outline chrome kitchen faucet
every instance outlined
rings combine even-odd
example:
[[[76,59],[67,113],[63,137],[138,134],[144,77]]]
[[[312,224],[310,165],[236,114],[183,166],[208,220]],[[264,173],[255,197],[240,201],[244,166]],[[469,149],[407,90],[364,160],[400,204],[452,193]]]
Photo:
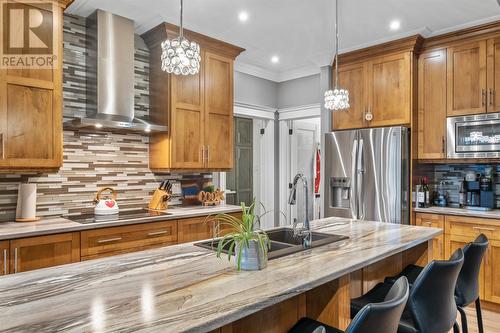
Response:
[[[310,230],[309,213],[309,204],[307,179],[304,175],[299,173],[295,177],[292,186],[288,202],[291,206],[296,204],[296,197],[297,185],[300,179],[302,181],[304,189],[305,203],[305,218],[302,227],[297,227],[297,220],[298,219],[294,218],[293,225],[293,229],[294,237],[298,237],[302,238],[304,247],[310,247],[312,235]]]

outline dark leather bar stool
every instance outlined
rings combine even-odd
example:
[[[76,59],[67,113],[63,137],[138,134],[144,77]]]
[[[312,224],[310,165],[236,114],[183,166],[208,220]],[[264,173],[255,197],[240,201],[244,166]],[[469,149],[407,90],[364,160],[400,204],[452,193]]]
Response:
[[[454,292],[458,277],[464,261],[464,255],[462,249],[458,249],[448,261],[433,261],[427,265],[423,269],[414,281],[413,285],[410,289],[410,293],[408,303],[400,321],[398,329],[398,333],[447,333],[453,328],[455,333],[459,333],[459,328],[456,322],[457,313],[457,309],[454,297]],[[374,303],[383,298],[386,293],[390,290],[392,283],[385,282],[378,284],[366,294],[351,301],[351,316],[356,315],[362,307],[369,303]]]
[[[478,329],[479,333],[484,333],[481,308],[479,293],[479,275],[482,261],[489,244],[488,238],[484,234],[480,234],[473,242],[469,243],[463,248],[464,256],[464,263],[458,277],[455,292],[455,298],[458,310],[461,316],[462,328],[462,333],[468,333],[468,326],[467,319],[464,308],[475,302],[478,325]],[[409,265],[396,277],[386,278],[386,282],[394,282],[402,276],[406,276],[411,286],[417,277],[423,269],[421,266]]]
[[[362,308],[354,318],[346,330],[345,333],[396,333],[401,316],[409,296],[409,284],[406,278],[403,277],[395,282],[388,292],[384,300],[378,303],[368,304]],[[334,328],[312,319],[308,318],[301,318],[298,322],[288,333],[343,333],[341,330]]]

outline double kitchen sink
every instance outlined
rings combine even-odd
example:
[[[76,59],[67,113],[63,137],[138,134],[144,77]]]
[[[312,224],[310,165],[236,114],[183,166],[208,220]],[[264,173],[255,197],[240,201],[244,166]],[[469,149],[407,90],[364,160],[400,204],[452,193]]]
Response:
[[[311,232],[311,236],[312,240],[311,245],[307,248],[303,246],[303,238],[294,236],[293,229],[284,227],[266,231],[271,243],[268,253],[268,258],[269,260],[281,257],[308,249],[348,239],[347,236],[315,232]],[[201,242],[195,243],[196,246],[216,251],[219,239],[214,239]],[[229,245],[227,245],[221,252],[228,253]]]

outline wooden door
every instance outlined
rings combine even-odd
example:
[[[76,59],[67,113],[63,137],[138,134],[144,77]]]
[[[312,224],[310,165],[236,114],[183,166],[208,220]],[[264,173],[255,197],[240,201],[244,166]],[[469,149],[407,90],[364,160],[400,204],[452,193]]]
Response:
[[[438,228],[444,229],[444,215],[416,213],[415,224],[419,226]],[[434,238],[433,245],[433,259],[438,260],[443,260],[446,258],[445,253],[445,248],[444,240],[445,238],[444,233]]]
[[[449,258],[457,249],[462,248],[475,239],[467,236],[451,234],[452,235],[446,235],[445,254],[445,258]],[[483,260],[483,264],[481,266],[479,280],[479,290],[480,298],[484,300],[485,294],[485,279],[486,277],[485,272],[486,266],[485,264],[487,260]],[[485,257],[486,259],[487,253]]]
[[[486,112],[487,96],[487,85],[486,64],[487,60],[486,51],[486,41],[481,41],[448,48],[447,55],[447,116],[454,116],[483,113]]]
[[[484,269],[485,277],[484,284],[485,286],[484,291],[484,299],[488,301],[500,304],[500,240],[493,240],[489,239],[490,245],[485,257]]]
[[[446,137],[446,114],[447,110],[446,101],[446,50],[439,50],[433,52],[422,54],[419,59],[419,77],[418,81],[419,87],[418,92],[419,96],[418,111],[418,159],[441,159],[446,158],[445,135]]]
[[[36,170],[41,169],[51,169],[61,167],[62,161],[62,9],[54,3],[52,10],[37,7],[37,10],[46,11],[53,19],[53,30],[44,27],[36,31],[43,40],[50,39],[54,40],[52,52],[56,57],[52,66],[45,69],[10,68],[0,70],[0,168],[17,170],[22,169]]]
[[[169,129],[170,133],[171,147],[171,167],[174,169],[200,169],[204,167],[204,154],[203,147],[204,133],[205,127],[203,122],[207,120],[204,117],[204,68],[202,65],[200,71],[197,75],[179,76],[171,75],[172,106],[171,125]]]
[[[232,169],[234,164],[233,157],[233,60],[225,57],[208,52],[205,52],[205,115],[205,142],[207,154],[206,158],[207,162],[206,166],[210,169]]]
[[[408,52],[399,54],[384,56],[373,60],[368,63],[368,94],[369,108],[368,112],[372,114],[373,118],[369,123],[370,127],[392,126],[406,124],[410,124],[411,120],[412,98],[412,53]]]
[[[214,237],[214,226],[213,222],[211,218],[203,217],[198,218],[194,218],[184,219],[178,220],[178,243],[183,243],[196,241],[201,240],[209,239]]]
[[[80,232],[68,233],[45,236],[16,239],[10,241],[10,272],[15,273],[66,264],[80,261]]]
[[[487,50],[488,54],[487,63],[487,79],[488,85],[487,112],[500,112],[500,100],[497,99],[497,89],[500,93],[500,37],[498,38],[494,38],[487,41]]]
[[[367,92],[367,74],[366,72],[367,68],[366,63],[359,63],[355,64],[342,66],[339,69],[339,86],[349,91],[349,100],[350,108],[347,110],[337,111],[332,114],[333,126],[334,130],[362,128],[366,126],[365,120],[364,118],[367,107]]]
[[[3,275],[9,274],[9,241],[0,241],[0,276]]]

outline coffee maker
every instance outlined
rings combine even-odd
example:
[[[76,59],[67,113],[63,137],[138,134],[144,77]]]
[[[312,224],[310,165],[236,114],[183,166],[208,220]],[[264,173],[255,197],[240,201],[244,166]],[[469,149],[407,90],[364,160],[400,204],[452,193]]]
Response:
[[[472,210],[490,210],[495,208],[495,192],[493,188],[493,183],[490,177],[487,177],[478,175],[476,179],[472,181],[465,181],[467,191],[466,202],[466,208]]]

